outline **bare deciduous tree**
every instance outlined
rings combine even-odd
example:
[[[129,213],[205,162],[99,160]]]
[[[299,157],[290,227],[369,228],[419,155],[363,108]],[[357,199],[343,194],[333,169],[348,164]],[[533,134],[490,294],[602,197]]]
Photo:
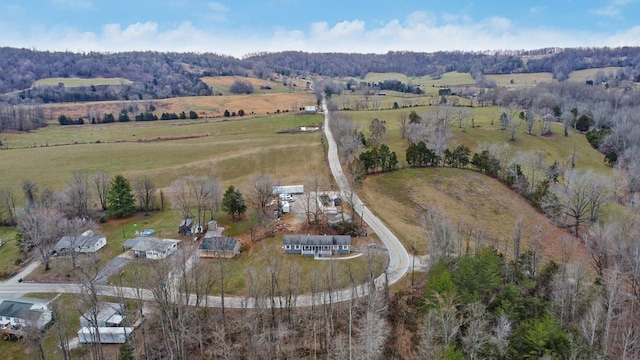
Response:
[[[64,195],[67,212],[70,217],[87,218],[89,217],[89,201],[90,197],[89,188],[89,179],[86,172],[74,172],[71,179],[68,184],[67,188]]]
[[[60,238],[63,232],[65,220],[64,214],[58,210],[53,208],[38,208],[27,213],[19,219],[18,226],[23,234],[23,239],[22,246],[25,253],[33,247],[37,250],[41,257],[45,267],[45,271],[50,269],[50,262],[51,250]]]
[[[108,174],[104,172],[97,172],[92,175],[92,181],[101,206],[102,210],[107,210],[107,196],[110,186],[110,178]]]
[[[148,215],[150,210],[152,209],[155,201],[156,188],[154,184],[151,179],[147,175],[144,178],[134,183],[133,186],[134,190],[140,206],[140,209],[145,211],[145,215]]]

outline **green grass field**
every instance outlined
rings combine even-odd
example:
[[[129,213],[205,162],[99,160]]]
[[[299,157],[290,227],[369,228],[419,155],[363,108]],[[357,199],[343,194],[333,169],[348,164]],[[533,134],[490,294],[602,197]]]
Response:
[[[3,179],[3,185],[18,190],[23,179],[32,179],[42,188],[61,191],[73,172],[84,170],[90,172],[105,171],[113,175],[122,174],[132,180],[147,175],[153,179],[158,187],[165,187],[176,178],[188,175],[217,174],[227,183],[233,183],[237,185],[256,171],[264,171],[287,181],[300,181],[310,170],[324,165],[324,153],[322,149],[320,133],[276,134],[280,131],[322,122],[322,115],[287,115],[225,121],[166,121],[121,123],[75,126],[52,125],[27,134],[3,134],[3,142],[10,149],[1,151],[0,164],[11,170]],[[29,159],[29,165],[25,166],[24,160]]]
[[[75,87],[88,86],[95,85],[93,86],[108,85],[121,85],[132,84],[132,81],[124,78],[105,78],[101,77],[95,78],[79,78],[75,77],[67,78],[62,78],[57,77],[53,78],[46,78],[37,80],[34,84],[34,86],[57,86],[62,83],[66,87]]]

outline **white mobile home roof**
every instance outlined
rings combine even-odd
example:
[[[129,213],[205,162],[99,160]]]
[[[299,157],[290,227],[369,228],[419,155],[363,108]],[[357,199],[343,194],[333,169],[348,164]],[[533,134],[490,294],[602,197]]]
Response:
[[[302,185],[291,185],[289,186],[274,186],[272,192],[274,195],[279,194],[303,194],[304,192],[304,186]]]

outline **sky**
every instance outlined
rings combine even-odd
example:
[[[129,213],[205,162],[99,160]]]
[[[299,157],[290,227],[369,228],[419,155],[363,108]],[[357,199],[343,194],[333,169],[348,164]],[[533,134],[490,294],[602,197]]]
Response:
[[[476,51],[536,49],[550,47],[597,47],[640,46],[640,0],[566,0],[544,1],[522,0],[367,0],[263,0],[222,0],[210,1],[188,0],[1,0],[0,5],[0,46],[27,48],[38,50],[80,52],[161,51],[212,53],[242,57],[252,53],[285,51],[383,53],[390,51],[406,51],[429,52],[444,50]]]

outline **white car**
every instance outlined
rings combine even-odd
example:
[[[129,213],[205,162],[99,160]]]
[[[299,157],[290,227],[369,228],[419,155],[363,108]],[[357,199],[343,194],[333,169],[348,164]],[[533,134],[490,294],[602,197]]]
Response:
[[[279,194],[279,200],[282,201],[293,201],[293,197],[292,195],[287,193],[282,193],[284,194]]]

